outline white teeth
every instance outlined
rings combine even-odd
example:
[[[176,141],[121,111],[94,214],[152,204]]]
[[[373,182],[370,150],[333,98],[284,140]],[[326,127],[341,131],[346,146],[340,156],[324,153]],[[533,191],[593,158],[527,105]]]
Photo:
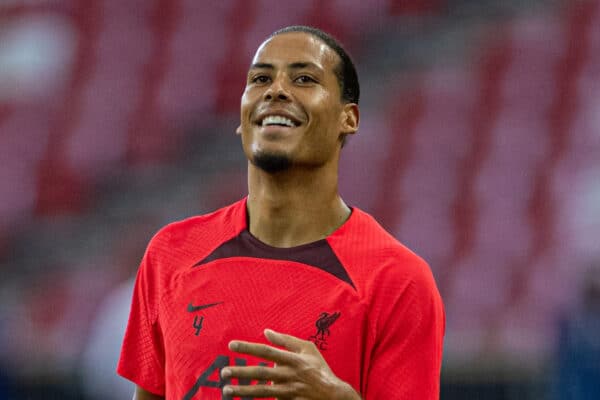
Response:
[[[288,119],[288,118],[276,115],[271,115],[273,116],[268,116],[264,118],[262,122],[262,126],[277,125],[284,125],[290,127],[294,127],[295,125],[292,120]]]

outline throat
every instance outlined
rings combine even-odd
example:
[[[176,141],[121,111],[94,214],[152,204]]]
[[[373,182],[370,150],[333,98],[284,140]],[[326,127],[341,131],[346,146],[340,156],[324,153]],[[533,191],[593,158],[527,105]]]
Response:
[[[294,247],[315,242],[326,238],[337,229],[349,218],[351,211],[340,199],[339,206],[313,207],[309,205],[286,204],[279,207],[265,207],[265,204],[256,204],[249,200],[248,206],[248,228],[251,234],[263,243],[274,247],[287,248]]]

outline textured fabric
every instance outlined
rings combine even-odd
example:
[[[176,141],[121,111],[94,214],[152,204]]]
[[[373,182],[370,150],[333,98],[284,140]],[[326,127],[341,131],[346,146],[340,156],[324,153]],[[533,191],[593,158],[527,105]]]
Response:
[[[242,200],[214,213],[177,222],[162,229],[150,242],[138,273],[129,321],[118,366],[118,373],[151,392],[173,399],[222,399],[221,388],[225,383],[219,377],[219,370],[226,365],[257,365],[264,361],[230,352],[226,344],[235,339],[267,343],[262,331],[269,328],[315,342],[335,374],[353,386],[366,400],[387,399],[438,399],[439,381],[445,320],[442,302],[429,268],[425,262],[390,236],[367,214],[355,207],[348,220],[325,240],[289,249],[272,248],[251,236],[246,228],[246,201]]]

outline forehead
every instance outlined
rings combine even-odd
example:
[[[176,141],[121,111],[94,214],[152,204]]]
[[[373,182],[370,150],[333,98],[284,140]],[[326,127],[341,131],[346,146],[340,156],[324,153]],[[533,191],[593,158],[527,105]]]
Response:
[[[268,63],[277,66],[283,66],[287,64],[299,62],[308,62],[313,63],[325,70],[332,70],[338,63],[339,57],[335,51],[317,37],[305,32],[288,32],[273,37],[263,42],[257,50],[252,61],[253,64],[262,63]]]

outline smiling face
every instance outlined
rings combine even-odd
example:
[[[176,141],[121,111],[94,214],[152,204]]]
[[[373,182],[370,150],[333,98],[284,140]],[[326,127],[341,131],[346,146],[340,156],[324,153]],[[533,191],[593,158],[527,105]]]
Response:
[[[358,108],[356,104],[342,102],[340,88],[335,72],[340,60],[338,55],[322,41],[310,34],[303,32],[291,32],[277,35],[264,42],[257,51],[248,74],[246,87],[241,100],[241,124],[237,131],[241,135],[244,152],[252,164],[268,172],[275,172],[295,166],[307,168],[316,168],[338,160],[343,136],[356,132],[358,125]]]

